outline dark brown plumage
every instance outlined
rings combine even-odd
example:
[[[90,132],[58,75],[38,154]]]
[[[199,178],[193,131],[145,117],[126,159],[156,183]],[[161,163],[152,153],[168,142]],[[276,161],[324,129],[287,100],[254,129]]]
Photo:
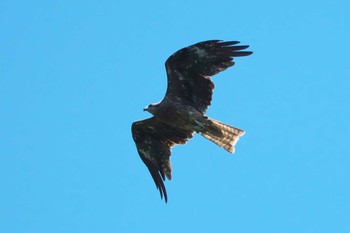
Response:
[[[211,40],[198,43],[182,49],[178,51],[168,58],[165,64],[168,78],[168,87],[165,96],[161,102],[157,104],[151,104],[145,110],[153,114],[153,117],[145,120],[134,122],[132,125],[132,133],[139,155],[149,170],[161,195],[167,203],[167,193],[164,184],[165,176],[170,180],[172,167],[170,161],[171,147],[177,144],[184,144],[188,139],[192,138],[192,134],[196,132],[232,153],[234,152],[234,146],[239,138],[244,134],[244,131],[212,119],[208,118],[205,114],[207,108],[211,103],[214,85],[210,77],[220,72],[235,64],[232,58],[249,55],[253,52],[242,51],[250,46],[239,46],[237,41],[224,42],[219,40]]]

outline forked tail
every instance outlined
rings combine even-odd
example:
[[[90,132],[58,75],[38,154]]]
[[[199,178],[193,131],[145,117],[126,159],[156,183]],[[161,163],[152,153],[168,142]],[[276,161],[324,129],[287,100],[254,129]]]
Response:
[[[199,132],[198,133],[202,135],[202,136],[218,145],[226,150],[231,153],[234,153],[235,149],[234,147],[237,142],[238,141],[240,136],[243,136],[245,132],[242,130],[223,123],[213,119],[207,118],[205,124],[205,129]]]

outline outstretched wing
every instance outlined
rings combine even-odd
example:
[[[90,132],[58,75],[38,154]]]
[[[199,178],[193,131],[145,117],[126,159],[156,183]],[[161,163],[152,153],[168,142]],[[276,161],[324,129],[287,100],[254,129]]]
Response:
[[[160,192],[161,198],[164,196],[166,203],[167,201],[167,192],[164,184],[165,176],[170,180],[171,178],[171,172],[172,168],[170,163],[171,147],[177,144],[185,144],[187,140],[192,137],[192,131],[187,131],[179,129],[163,123],[153,117],[145,120],[134,122],[132,125],[132,135],[137,147],[138,153],[150,172],[152,176],[157,188]]]
[[[234,57],[247,56],[253,53],[249,51],[241,51],[249,47],[245,45],[241,46],[235,46],[240,42],[236,41],[225,42],[218,40],[211,40],[209,41],[204,41],[182,49],[178,51],[168,58],[165,64],[168,78],[168,86],[165,98],[171,99],[175,101],[179,101],[191,106],[204,113],[211,102],[214,85],[210,77],[222,71],[235,64],[233,60]]]

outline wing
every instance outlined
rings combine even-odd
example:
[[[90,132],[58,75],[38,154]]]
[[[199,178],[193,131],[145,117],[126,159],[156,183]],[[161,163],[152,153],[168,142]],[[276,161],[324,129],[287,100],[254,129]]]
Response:
[[[249,47],[245,45],[241,46],[235,46],[240,42],[236,41],[225,42],[218,40],[211,40],[209,41],[204,41],[182,49],[178,51],[168,58],[165,64],[168,78],[168,86],[165,98],[168,98],[177,101],[179,101],[191,106],[204,113],[211,102],[214,85],[210,77],[222,71],[235,64],[233,60],[234,57],[247,56],[253,53],[249,51],[241,51]]]
[[[144,162],[152,176],[157,188],[160,192],[161,198],[164,196],[166,203],[167,201],[167,192],[164,184],[165,176],[171,181],[171,172],[172,168],[170,163],[171,147],[177,144],[185,144],[187,140],[192,137],[193,131],[186,131],[164,124],[153,117],[145,120],[134,122],[132,125],[132,135],[137,147],[138,152],[143,162]]]

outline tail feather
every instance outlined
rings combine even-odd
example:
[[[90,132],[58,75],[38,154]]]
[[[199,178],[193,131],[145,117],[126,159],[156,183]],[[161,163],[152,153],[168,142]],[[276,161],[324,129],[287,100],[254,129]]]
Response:
[[[207,127],[202,131],[198,133],[202,135],[202,136],[218,145],[226,150],[231,153],[234,153],[235,149],[234,147],[239,139],[239,137],[244,135],[245,132],[242,130],[223,123],[213,119],[208,118],[206,124]]]

